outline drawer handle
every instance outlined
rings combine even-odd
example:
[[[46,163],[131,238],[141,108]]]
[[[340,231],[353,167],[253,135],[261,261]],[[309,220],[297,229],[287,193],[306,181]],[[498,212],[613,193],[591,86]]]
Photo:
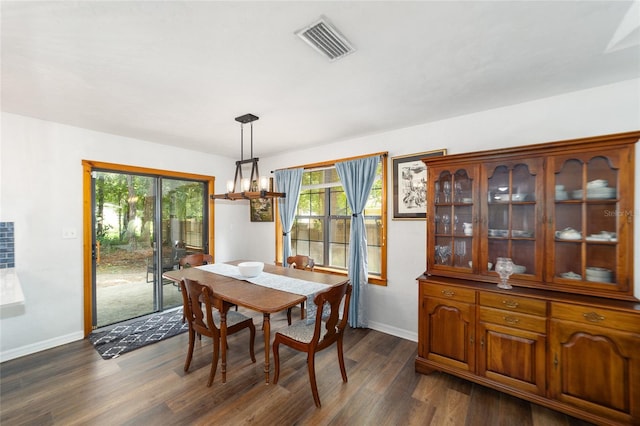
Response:
[[[519,323],[519,319],[515,317],[510,316],[507,316],[503,317],[503,320],[508,323],[513,324],[517,324]]]
[[[442,290],[441,292],[444,296],[451,297],[455,295],[455,292],[450,290]]]
[[[503,300],[502,302],[506,307],[511,308],[517,308],[519,305],[520,304],[516,301],[510,300]]]
[[[594,322],[600,322],[605,320],[605,317],[598,314],[594,312],[587,312],[589,313],[584,313],[583,316],[587,321]]]

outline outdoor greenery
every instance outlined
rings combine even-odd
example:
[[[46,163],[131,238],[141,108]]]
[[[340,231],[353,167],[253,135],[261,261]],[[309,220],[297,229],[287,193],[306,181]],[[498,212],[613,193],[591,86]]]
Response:
[[[127,245],[133,248],[151,247],[154,236],[153,226],[156,196],[155,179],[148,176],[107,172],[97,172],[95,182],[95,197],[96,237],[102,246],[119,245]],[[168,224],[170,218],[178,218],[183,221],[192,218],[202,220],[203,205],[202,186],[201,182],[193,182],[182,180],[162,179],[162,222]],[[117,216],[107,218],[108,211]]]

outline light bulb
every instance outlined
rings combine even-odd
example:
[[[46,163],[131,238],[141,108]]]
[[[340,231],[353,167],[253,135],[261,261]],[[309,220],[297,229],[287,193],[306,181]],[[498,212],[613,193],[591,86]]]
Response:
[[[248,192],[250,188],[250,180],[247,178],[243,178],[241,183],[243,191],[246,192]]]
[[[260,179],[260,190],[267,191],[269,190],[269,178],[266,176],[261,176]]]
[[[226,186],[227,192],[234,192],[234,181],[230,180],[229,179],[226,183]]]

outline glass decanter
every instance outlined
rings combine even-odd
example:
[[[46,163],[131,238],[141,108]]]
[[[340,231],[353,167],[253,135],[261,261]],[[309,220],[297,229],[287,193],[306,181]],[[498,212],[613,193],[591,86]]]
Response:
[[[501,279],[501,283],[497,283],[497,287],[504,289],[510,289],[513,287],[506,282],[513,273],[514,263],[510,258],[498,257],[495,267],[495,271],[498,273]]]
[[[443,182],[443,190],[445,201],[445,203],[447,203],[451,202],[451,182],[447,180]]]

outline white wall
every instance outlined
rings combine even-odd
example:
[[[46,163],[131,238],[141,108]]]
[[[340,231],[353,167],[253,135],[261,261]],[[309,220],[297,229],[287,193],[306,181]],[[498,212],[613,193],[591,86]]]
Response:
[[[81,160],[84,159],[219,176],[217,190],[222,191],[233,161],[219,157],[3,113],[0,147],[0,221],[15,221],[16,249],[16,269],[24,289],[26,302],[24,315],[0,319],[0,357],[2,361],[81,338],[83,333],[82,240],[62,240],[61,233],[63,226],[82,230],[82,189]],[[261,159],[261,169],[268,170],[388,150],[391,157],[446,147],[449,154],[636,130],[640,129],[640,79],[616,84],[351,140],[338,142]],[[417,341],[417,287],[415,278],[425,270],[425,226],[422,221],[388,221],[388,287],[368,286],[369,324],[373,328]],[[250,223],[247,203],[216,201],[216,261],[244,258],[272,262],[275,258],[275,235],[273,223]],[[635,214],[636,247],[640,247],[640,225]],[[636,176],[636,203],[640,202],[640,183]],[[640,286],[636,280],[636,289],[640,298]],[[636,272],[640,268],[636,259]]]
[[[15,221],[15,249],[16,269],[26,300],[23,314],[0,319],[0,361],[83,338],[82,189],[82,159],[201,174],[226,176],[232,173],[233,160],[200,153],[48,122],[11,114],[2,113],[1,156],[0,221]],[[234,259],[241,253],[244,242],[244,222],[240,220],[241,205],[216,209],[216,259],[222,261]],[[62,228],[76,228],[78,239],[62,239]],[[223,180],[215,186],[225,186]]]

